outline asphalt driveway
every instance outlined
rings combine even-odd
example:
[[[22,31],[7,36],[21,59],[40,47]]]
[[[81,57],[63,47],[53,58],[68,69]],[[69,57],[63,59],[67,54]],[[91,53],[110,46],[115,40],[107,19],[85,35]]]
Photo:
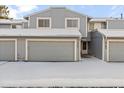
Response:
[[[119,62],[109,63],[105,62],[94,57],[90,57],[92,58],[84,58],[79,62],[0,62],[0,87],[56,87],[54,86],[61,87],[124,87],[124,63],[117,63]]]

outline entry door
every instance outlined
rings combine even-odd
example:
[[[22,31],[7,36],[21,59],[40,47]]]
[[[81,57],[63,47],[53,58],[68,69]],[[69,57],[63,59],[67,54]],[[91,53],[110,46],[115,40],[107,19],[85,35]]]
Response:
[[[84,41],[82,43],[82,54],[88,54],[88,42]]]

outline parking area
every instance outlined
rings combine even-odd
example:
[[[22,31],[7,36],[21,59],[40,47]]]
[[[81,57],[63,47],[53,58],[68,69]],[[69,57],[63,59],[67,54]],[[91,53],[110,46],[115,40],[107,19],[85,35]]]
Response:
[[[83,59],[79,62],[0,62],[0,87],[56,87],[54,86],[61,87],[124,87],[124,63],[120,63],[116,62],[112,63],[108,63],[104,61],[98,59],[94,57],[90,57],[92,58],[81,58]]]

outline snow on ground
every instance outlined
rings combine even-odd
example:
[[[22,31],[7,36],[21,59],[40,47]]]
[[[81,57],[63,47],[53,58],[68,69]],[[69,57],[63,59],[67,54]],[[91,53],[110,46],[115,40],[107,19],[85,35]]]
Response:
[[[51,87],[55,86],[66,87],[115,87],[113,86],[120,87],[124,87],[124,63],[117,63],[119,62],[109,63],[105,62],[94,57],[90,58],[84,58],[79,62],[0,62],[0,87]]]

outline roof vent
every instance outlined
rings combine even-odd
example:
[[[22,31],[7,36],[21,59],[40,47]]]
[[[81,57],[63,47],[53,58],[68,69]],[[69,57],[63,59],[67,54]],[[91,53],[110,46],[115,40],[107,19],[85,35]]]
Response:
[[[65,7],[49,7],[52,9],[65,9]]]

